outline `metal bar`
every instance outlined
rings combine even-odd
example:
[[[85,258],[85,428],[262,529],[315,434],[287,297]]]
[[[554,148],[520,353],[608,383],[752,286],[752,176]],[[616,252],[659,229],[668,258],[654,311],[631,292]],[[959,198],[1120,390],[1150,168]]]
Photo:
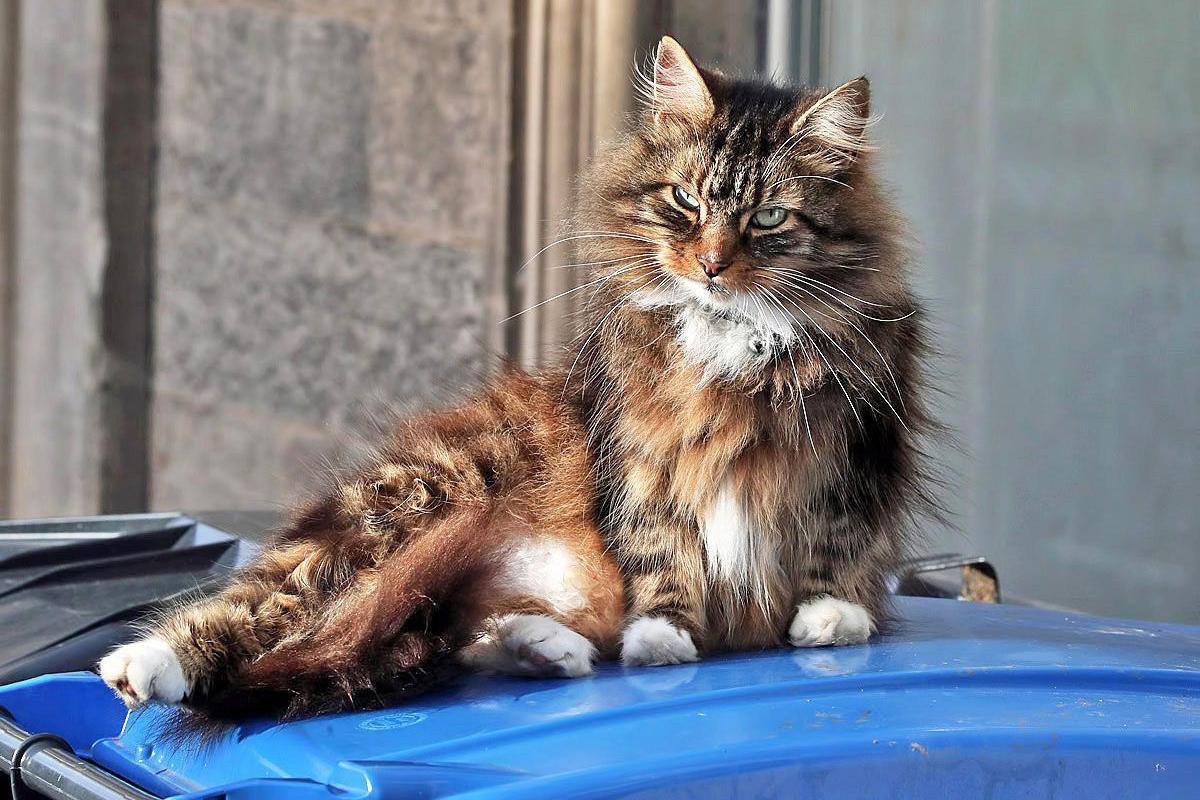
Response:
[[[22,758],[19,776],[26,787],[52,800],[153,800],[154,796],[132,786],[119,778],[80,758],[73,753],[47,742],[33,745]],[[31,735],[9,720],[0,715],[0,770],[7,776],[11,774],[13,767],[13,756],[17,749]]]

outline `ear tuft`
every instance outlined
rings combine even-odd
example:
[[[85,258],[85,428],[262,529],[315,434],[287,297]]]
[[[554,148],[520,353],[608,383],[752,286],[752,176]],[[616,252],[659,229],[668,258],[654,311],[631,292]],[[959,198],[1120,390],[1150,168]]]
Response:
[[[870,117],[870,91],[868,79],[864,76],[845,83],[826,94],[800,113],[790,129],[793,134],[800,134],[806,156],[836,171],[847,168],[863,153],[873,149],[866,138],[866,129],[876,121]]]
[[[640,85],[638,89],[656,122],[668,117],[679,117],[701,122],[710,118],[714,110],[714,103],[706,81],[683,47],[672,37],[664,36],[660,42],[654,57],[652,70],[649,76],[639,71]]]

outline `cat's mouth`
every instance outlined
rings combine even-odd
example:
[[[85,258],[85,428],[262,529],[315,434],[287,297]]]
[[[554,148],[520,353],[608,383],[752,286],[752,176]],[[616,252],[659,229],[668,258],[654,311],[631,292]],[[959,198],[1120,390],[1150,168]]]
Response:
[[[714,304],[724,307],[733,302],[735,292],[733,288],[714,279],[700,279],[689,276],[672,273],[675,284],[692,300],[694,305],[709,305]]]
[[[684,301],[679,305],[686,305],[711,319],[731,323],[756,324],[757,320],[743,308],[737,299],[738,292],[734,288],[711,280],[703,281],[685,276],[681,277],[677,276],[677,282],[684,284]]]
[[[690,310],[713,320],[737,324],[748,324],[758,329],[775,330],[776,325],[765,325],[755,312],[760,306],[747,299],[750,295],[720,280],[704,280],[670,271],[670,281],[648,291],[640,291],[634,294],[635,301],[644,307],[671,307]]]

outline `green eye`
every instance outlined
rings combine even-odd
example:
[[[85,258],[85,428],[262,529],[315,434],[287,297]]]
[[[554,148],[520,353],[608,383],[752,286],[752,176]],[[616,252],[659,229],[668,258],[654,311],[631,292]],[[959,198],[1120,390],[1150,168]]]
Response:
[[[750,219],[750,224],[754,227],[762,229],[771,229],[779,226],[787,219],[788,213],[785,209],[776,207],[774,208],[768,208],[757,211]]]
[[[694,212],[699,211],[701,203],[698,199],[678,186],[673,187],[673,197],[676,203],[686,209]]]

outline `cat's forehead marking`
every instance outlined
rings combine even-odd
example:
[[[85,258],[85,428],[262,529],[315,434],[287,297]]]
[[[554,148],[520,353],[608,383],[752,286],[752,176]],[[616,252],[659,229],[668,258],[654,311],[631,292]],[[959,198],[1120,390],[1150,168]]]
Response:
[[[763,175],[765,139],[762,125],[750,114],[742,114],[729,122],[727,130],[718,132],[709,142],[710,151],[708,155],[709,172],[704,189],[708,203],[728,214],[737,214],[759,202]]]

